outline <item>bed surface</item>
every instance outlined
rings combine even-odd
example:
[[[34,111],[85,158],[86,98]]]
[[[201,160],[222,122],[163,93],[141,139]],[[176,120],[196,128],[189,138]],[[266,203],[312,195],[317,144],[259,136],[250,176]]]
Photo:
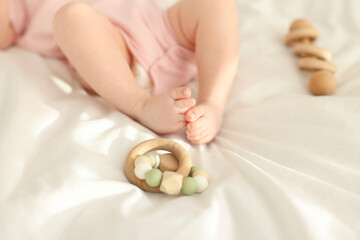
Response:
[[[144,192],[127,181],[123,171],[124,161],[130,149],[142,141],[159,136],[117,111],[101,99],[87,95],[72,77],[64,64],[54,59],[48,59],[20,48],[15,47],[0,53],[0,239],[12,240],[19,239],[56,239],[60,240],[99,239],[313,239],[360,239],[360,1],[323,0],[311,1],[261,0],[247,1],[237,0],[240,32],[240,59],[237,77],[226,109],[223,126],[219,135],[211,144],[196,146],[186,140],[184,132],[160,136],[174,140],[188,150],[195,165],[207,170],[211,178],[209,189],[200,195],[175,197]],[[293,54],[291,49],[283,45],[283,39],[292,20],[304,17],[310,19],[321,35],[315,44],[330,50],[339,69],[337,75],[338,87],[334,96],[314,97],[308,93],[307,84],[310,73],[299,70],[296,65],[298,59]],[[175,1],[161,0],[161,4],[166,6]],[[196,92],[196,81],[188,86]]]

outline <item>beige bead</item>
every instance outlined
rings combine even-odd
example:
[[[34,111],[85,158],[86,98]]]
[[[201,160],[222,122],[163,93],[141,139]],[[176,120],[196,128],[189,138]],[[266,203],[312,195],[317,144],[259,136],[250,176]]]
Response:
[[[290,27],[289,32],[285,38],[285,44],[291,46],[293,46],[299,43],[306,43],[308,44],[314,41],[319,35],[319,33],[317,29],[315,29],[309,21],[304,19],[298,19],[293,22]]]
[[[305,28],[303,29],[298,29],[291,32],[286,36],[285,41],[286,44],[291,46],[295,44],[296,42],[301,40],[303,39],[307,39],[310,40],[306,42],[312,42],[317,38],[319,34],[318,30],[310,28],[309,29]]]
[[[309,44],[307,44],[299,43],[295,45],[293,49],[295,54],[302,57],[315,57],[326,61],[330,61],[332,59],[332,55],[328,50]]]
[[[178,159],[173,155],[171,154],[164,154],[160,156],[160,163],[159,168],[162,172],[169,171],[175,171],[178,169],[179,165]]]
[[[327,71],[334,73],[337,71],[337,66],[329,62],[313,58],[307,57],[303,58],[301,58],[298,62],[298,66],[302,69],[314,71],[326,70]]]
[[[150,163],[151,166],[151,162],[150,158],[144,155],[141,155],[137,157],[134,163],[134,165],[135,167],[138,163],[143,162]]]
[[[333,74],[327,71],[319,71],[315,73],[314,73],[311,78],[309,82],[309,88],[310,92],[314,95],[330,95],[335,91],[336,87],[336,80]]]
[[[175,172],[165,171],[163,174],[163,178],[160,187],[160,191],[169,195],[177,195],[180,193],[182,186],[183,181],[183,177],[182,175]]]
[[[306,28],[311,28],[313,27],[311,23],[308,20],[304,19],[298,19],[294,21],[291,25],[289,29],[289,31],[292,31],[297,29]]]
[[[204,176],[207,180],[208,182],[209,180],[209,176],[207,172],[203,170],[199,169],[200,170],[196,170],[193,174],[192,177],[194,177],[198,175]]]

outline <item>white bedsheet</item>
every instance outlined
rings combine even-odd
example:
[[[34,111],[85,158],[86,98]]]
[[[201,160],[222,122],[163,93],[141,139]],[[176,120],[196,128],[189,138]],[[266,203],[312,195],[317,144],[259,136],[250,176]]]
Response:
[[[56,60],[47,59],[18,47],[0,52],[0,239],[8,240],[41,239],[73,240],[86,239],[282,239],[343,239],[360,239],[360,11],[360,2],[356,0],[305,0],[301,1],[275,0],[237,0],[240,25],[240,60],[238,74],[226,109],[223,127],[215,141],[208,145],[194,146],[188,143],[183,132],[164,136],[180,143],[189,151],[194,164],[208,171],[211,178],[210,188],[201,195],[172,197],[161,194],[147,193],[128,183],[123,171],[125,158],[131,148],[142,141],[159,136],[125,116],[99,98],[88,96],[70,75],[64,64]],[[300,71],[296,66],[297,58],[281,43],[291,21],[300,17],[309,18],[322,34],[316,44],[332,51],[340,72],[336,73],[338,88],[334,96],[314,97],[309,94],[306,85],[310,73]],[[196,91],[196,82],[189,86]],[[162,0],[164,5],[174,2]]]

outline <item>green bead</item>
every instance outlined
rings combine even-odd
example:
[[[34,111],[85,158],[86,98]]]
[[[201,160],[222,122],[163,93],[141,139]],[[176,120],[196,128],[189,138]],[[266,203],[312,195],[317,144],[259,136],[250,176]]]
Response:
[[[193,176],[192,175],[195,171],[201,169],[198,167],[195,166],[191,167],[191,169],[189,175],[189,176]]]
[[[153,168],[156,163],[156,160],[154,156],[152,155],[147,155],[146,154],[147,158],[148,156],[151,161],[151,165]]]
[[[146,173],[146,176],[145,180],[148,185],[152,187],[158,187],[161,183],[163,175],[163,173],[158,169],[152,169]]]
[[[183,179],[183,183],[182,190],[183,194],[187,195],[191,195],[195,193],[197,189],[197,184],[196,180],[195,180],[191,177],[187,177]]]

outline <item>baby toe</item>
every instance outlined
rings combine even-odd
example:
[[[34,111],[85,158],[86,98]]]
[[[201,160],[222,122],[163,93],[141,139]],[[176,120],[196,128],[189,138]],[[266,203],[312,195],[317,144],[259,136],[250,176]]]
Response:
[[[207,132],[205,132],[207,131],[203,132],[199,134],[195,135],[189,136],[186,137],[192,142],[196,142],[202,139],[207,136]]]
[[[187,126],[187,128],[191,131],[202,128],[202,127],[206,126],[207,120],[206,118],[202,117],[198,119],[194,122],[189,123]]]
[[[174,100],[186,98],[190,98],[191,96],[191,90],[189,88],[185,87],[180,87],[178,88],[172,89],[169,93],[169,94]]]
[[[198,129],[191,130],[187,129],[186,132],[187,136],[189,137],[193,137],[199,135],[200,135],[204,132],[206,132],[206,127],[205,126]]]
[[[198,105],[199,106],[196,106],[192,108],[188,111],[187,111],[185,115],[185,119],[189,122],[194,122],[199,119],[199,118],[203,116],[204,112],[203,108],[202,107]]]

